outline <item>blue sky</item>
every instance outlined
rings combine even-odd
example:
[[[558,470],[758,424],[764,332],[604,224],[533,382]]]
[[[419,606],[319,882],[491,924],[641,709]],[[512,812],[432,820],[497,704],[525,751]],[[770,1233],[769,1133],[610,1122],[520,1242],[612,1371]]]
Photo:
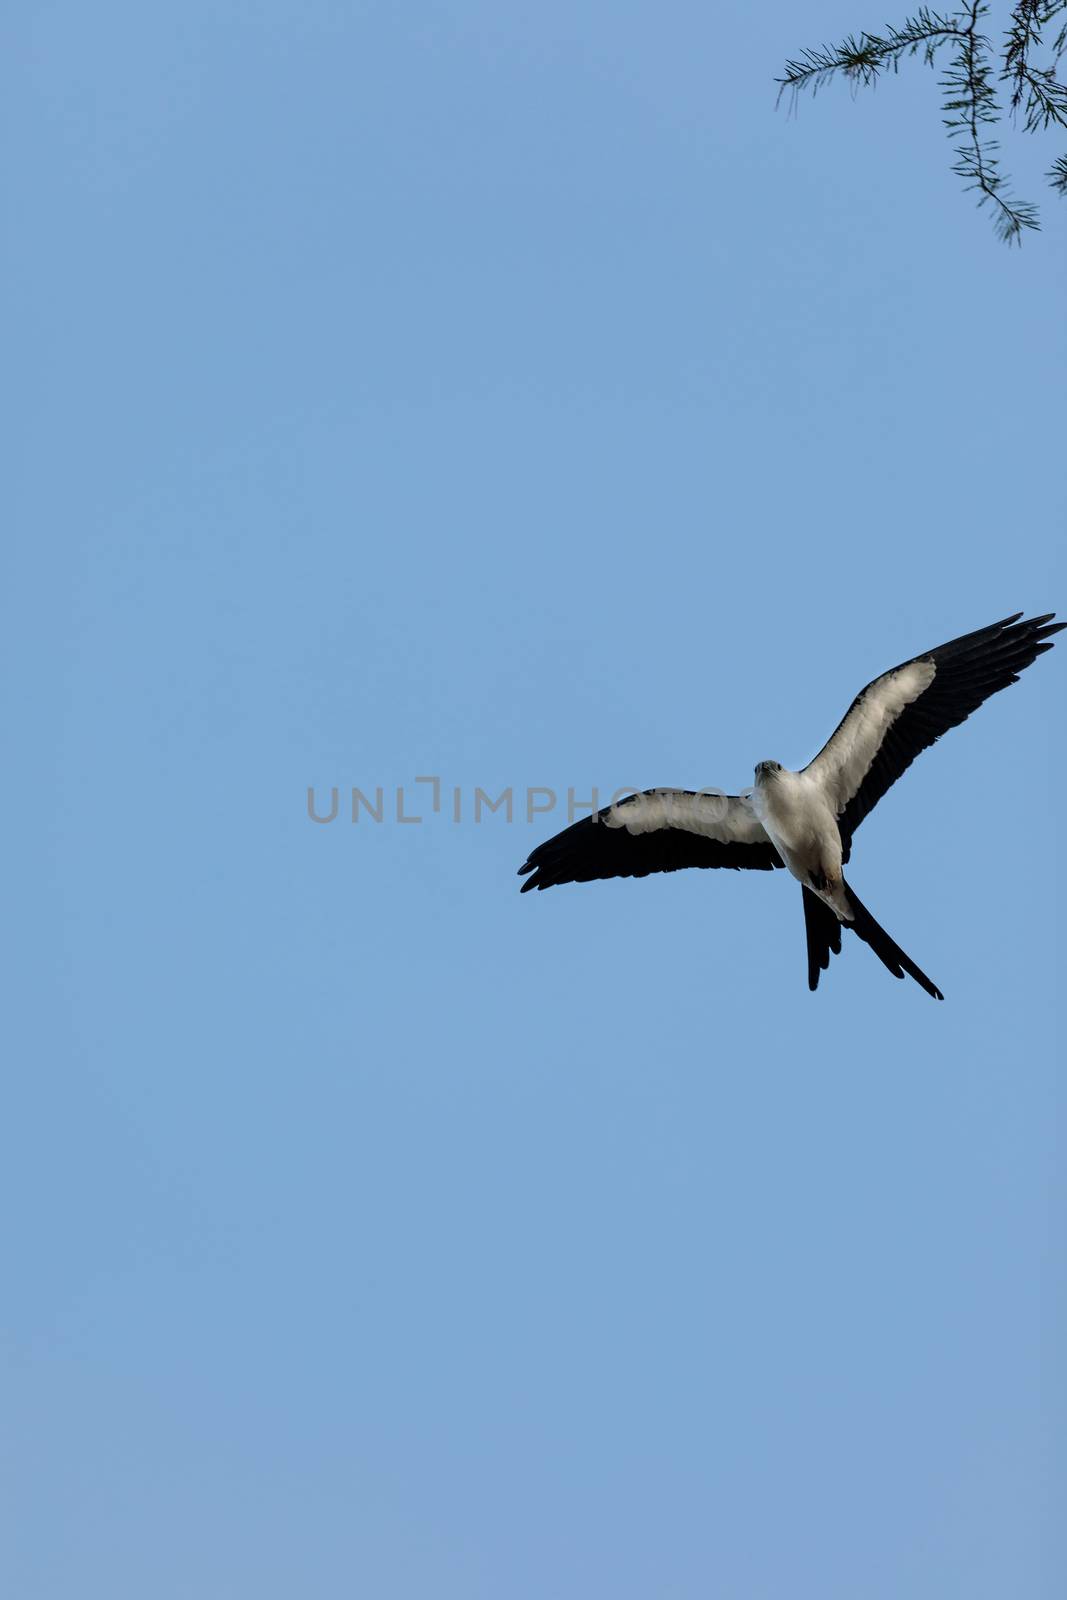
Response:
[[[474,788],[744,785],[757,759],[806,762],[868,678],[918,651],[1015,610],[1066,609],[1062,463],[1064,210],[1048,195],[1043,233],[1009,253],[952,178],[932,76],[916,67],[854,104],[842,90],[776,115],[772,78],[798,47],[885,19],[839,0],[806,9],[583,3],[73,5],[56,0],[7,24],[8,436],[14,444],[2,638],[7,656],[9,1064],[4,1122],[5,1590],[22,1598],[310,1596],[795,1600],[1051,1597],[1064,1563],[1061,946],[1062,649],[926,756],[862,827],[850,871],[866,903],[948,995],[939,1007],[851,940],[815,997],[807,993],[800,894],[782,875],[695,874],[518,896],[515,868],[566,817],[469,819]],[[308,821],[306,787],[404,790],[421,825]],[[1004,154],[1030,197],[1057,149],[1014,137]],[[463,821],[427,813],[425,773],[467,797]]]

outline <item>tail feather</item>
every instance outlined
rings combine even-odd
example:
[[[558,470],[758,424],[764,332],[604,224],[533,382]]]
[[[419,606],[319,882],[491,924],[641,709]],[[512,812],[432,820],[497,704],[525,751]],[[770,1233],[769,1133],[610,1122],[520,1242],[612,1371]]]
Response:
[[[849,884],[846,890],[855,918],[849,925],[862,941],[867,943],[891,973],[902,979],[907,973],[933,998],[943,1001],[943,994],[876,921],[859,899]]]
[[[831,954],[840,954],[842,926],[850,927],[873,951],[892,974],[901,979],[908,974],[933,998],[943,1000],[943,994],[876,921],[859,899],[850,884],[845,886],[853,914],[853,921],[842,924],[833,910],[811,890],[802,885],[807,945],[809,990],[816,990],[821,972],[828,969]]]
[[[818,986],[820,972],[829,968],[831,952],[838,955],[841,949],[841,924],[833,910],[810,889],[806,885],[802,885],[808,960],[808,986],[813,993]]]

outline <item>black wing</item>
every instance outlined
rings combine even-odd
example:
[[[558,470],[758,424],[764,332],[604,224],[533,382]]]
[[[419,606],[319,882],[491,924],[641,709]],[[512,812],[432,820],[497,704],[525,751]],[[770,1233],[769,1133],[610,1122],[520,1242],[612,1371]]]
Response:
[[[739,797],[689,791],[656,789],[629,797],[610,809],[580,820],[533,850],[518,874],[530,874],[521,892],[568,883],[620,877],[638,877],[690,868],[721,868],[767,870],[784,865],[747,803]]]
[[[806,770],[824,785],[838,818],[847,861],[851,835],[891,786],[920,754],[951,728],[959,725],[990,696],[1011,684],[1042,653],[1052,648],[1049,638],[1067,625],[1052,622],[1053,613],[1023,621],[1020,612],[995,624],[950,641],[879,676],[857,696],[833,736]]]

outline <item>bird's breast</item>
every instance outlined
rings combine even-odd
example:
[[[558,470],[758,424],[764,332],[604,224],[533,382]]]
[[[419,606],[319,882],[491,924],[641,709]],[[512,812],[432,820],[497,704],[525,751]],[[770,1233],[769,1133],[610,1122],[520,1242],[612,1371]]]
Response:
[[[803,774],[782,772],[774,773],[772,779],[756,784],[753,803],[762,825],[790,866],[825,859],[828,850],[840,859],[840,841],[836,822],[819,790]]]

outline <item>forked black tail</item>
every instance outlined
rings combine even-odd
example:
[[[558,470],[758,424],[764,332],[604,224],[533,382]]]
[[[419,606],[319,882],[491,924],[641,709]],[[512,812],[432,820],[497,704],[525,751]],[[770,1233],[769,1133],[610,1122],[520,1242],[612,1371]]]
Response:
[[[820,972],[828,968],[831,953],[840,953],[842,927],[850,927],[874,952],[892,974],[901,980],[907,973],[933,998],[943,1000],[943,994],[876,921],[859,899],[850,885],[846,885],[854,916],[852,923],[842,924],[831,909],[806,887],[802,888],[807,940],[809,989],[817,989]]]
[[[829,968],[831,952],[838,955],[841,950],[841,924],[830,907],[806,886],[802,886],[808,958],[808,988],[814,992],[818,986],[820,972]]]

